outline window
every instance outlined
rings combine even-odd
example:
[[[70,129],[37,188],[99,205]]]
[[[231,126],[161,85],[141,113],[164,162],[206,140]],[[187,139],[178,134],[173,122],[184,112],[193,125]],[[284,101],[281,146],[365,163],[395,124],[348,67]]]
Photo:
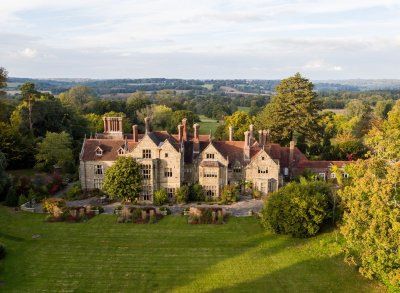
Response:
[[[349,179],[349,174],[345,173],[343,173],[343,177],[347,179],[348,177]]]
[[[172,177],[172,168],[165,168],[164,171],[164,176],[167,177]]]
[[[168,199],[172,200],[174,196],[175,192],[175,188],[166,188],[166,192],[167,192]]]
[[[215,197],[217,194],[217,186],[203,186],[203,188],[207,197]]]
[[[102,156],[103,152],[103,150],[99,147],[98,147],[95,152],[97,156]]]
[[[151,158],[151,150],[147,149],[143,149],[142,152],[142,158]]]
[[[208,159],[214,159],[214,154],[208,153],[206,155],[207,160]]]
[[[286,166],[284,169],[284,175],[287,176],[289,175],[289,170]]]
[[[274,192],[276,189],[276,181],[273,179],[269,179],[268,182],[268,192]]]
[[[125,153],[124,149],[120,148],[118,151],[118,154],[121,155]]]
[[[268,172],[268,168],[264,166],[265,167],[258,167],[258,174],[267,174]]]
[[[264,182],[260,182],[260,190],[262,193],[266,193],[267,192],[266,187],[267,189],[267,184]]]
[[[260,158],[263,160],[265,160],[265,157],[263,156]]]
[[[233,172],[236,173],[241,173],[241,167],[240,166],[236,166],[233,168]]]
[[[214,178],[218,177],[218,170],[206,169],[205,168],[203,177],[210,178]]]
[[[336,175],[333,171],[330,175],[331,175],[331,179],[336,179]]]
[[[168,158],[168,153],[165,153],[164,157],[165,155],[165,158]]]
[[[94,181],[94,188],[97,189],[102,189],[103,180],[101,179],[95,178]]]
[[[325,178],[326,174],[324,173],[319,173],[318,176],[320,179],[325,180]]]
[[[141,164],[140,167],[140,172],[143,179],[151,179],[151,165],[147,164]]]
[[[144,185],[143,187],[142,185],[141,196],[143,201],[151,201],[152,191],[152,186],[148,185]]]
[[[101,165],[95,165],[95,174],[98,175],[102,175],[103,173],[103,166]]]

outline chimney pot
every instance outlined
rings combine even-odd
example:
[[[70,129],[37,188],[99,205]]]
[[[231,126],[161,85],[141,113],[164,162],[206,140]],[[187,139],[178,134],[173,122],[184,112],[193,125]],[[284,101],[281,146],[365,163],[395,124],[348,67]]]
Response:
[[[199,131],[200,125],[196,123],[193,125],[194,133],[194,139],[198,140],[199,138]]]
[[[233,128],[230,124],[229,129],[229,141],[233,141]]]
[[[149,119],[150,121],[149,117],[145,117],[144,119],[145,125],[145,133],[149,133],[150,131],[150,123]]]
[[[133,125],[132,128],[133,140],[134,142],[138,142],[138,127],[137,125]]]

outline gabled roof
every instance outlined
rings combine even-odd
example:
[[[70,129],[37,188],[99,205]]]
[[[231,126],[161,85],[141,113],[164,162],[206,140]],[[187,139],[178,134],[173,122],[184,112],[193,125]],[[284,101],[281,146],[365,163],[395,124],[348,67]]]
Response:
[[[121,147],[124,148],[125,144],[125,139],[86,139],[83,146],[81,159],[85,161],[114,161],[118,156],[118,151]],[[133,149],[137,143],[131,142],[133,141],[128,141],[128,149]],[[96,155],[96,150],[99,146],[103,151],[102,156]]]

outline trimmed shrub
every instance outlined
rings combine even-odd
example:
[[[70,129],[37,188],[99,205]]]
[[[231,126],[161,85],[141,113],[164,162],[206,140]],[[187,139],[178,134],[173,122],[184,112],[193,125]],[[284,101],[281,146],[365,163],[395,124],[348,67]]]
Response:
[[[189,197],[189,191],[190,191],[188,186],[182,186],[176,190],[175,195],[177,203],[186,203],[188,201]]]
[[[189,196],[189,200],[192,201],[196,201],[200,202],[205,200],[205,194],[203,188],[200,184],[195,184],[190,187]]]
[[[167,193],[165,189],[161,189],[155,192],[154,193],[154,204],[158,206],[160,206],[168,202],[168,197]]]
[[[80,183],[76,183],[67,191],[66,196],[67,199],[70,200],[80,199],[81,193],[82,195],[82,190],[81,185]]]
[[[20,206],[28,202],[28,200],[22,193],[19,197],[18,202],[18,206]]]
[[[221,194],[221,201],[225,203],[229,203],[236,202],[239,198],[239,193],[238,189],[234,186],[228,185],[226,185],[223,190]]]
[[[261,191],[257,190],[253,190],[252,195],[253,198],[256,199],[261,199],[262,196]]]
[[[5,203],[6,206],[15,207],[18,205],[18,197],[15,189],[13,188],[15,187],[10,187],[8,191],[6,196]]]
[[[332,207],[331,202],[332,196],[331,187],[328,183],[316,181],[314,182],[308,182],[303,180],[301,183],[292,182],[287,185],[276,192],[274,192],[266,202],[261,213],[261,223],[267,228],[272,228],[276,233],[289,234],[295,237],[309,237],[314,235],[319,231],[321,227],[331,215]]]

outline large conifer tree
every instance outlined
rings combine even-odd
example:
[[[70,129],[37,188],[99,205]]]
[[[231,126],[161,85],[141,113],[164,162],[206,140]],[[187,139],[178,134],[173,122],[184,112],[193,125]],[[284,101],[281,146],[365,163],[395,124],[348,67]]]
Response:
[[[270,129],[271,134],[273,141],[281,143],[286,143],[292,139],[294,134],[301,135],[307,139],[313,141],[317,138],[318,128],[317,122],[318,118],[319,102],[316,100],[317,94],[313,91],[314,85],[308,80],[298,73],[293,76],[283,80],[280,83],[276,88],[277,94],[273,96],[271,101],[257,117],[255,126],[259,129]]]

